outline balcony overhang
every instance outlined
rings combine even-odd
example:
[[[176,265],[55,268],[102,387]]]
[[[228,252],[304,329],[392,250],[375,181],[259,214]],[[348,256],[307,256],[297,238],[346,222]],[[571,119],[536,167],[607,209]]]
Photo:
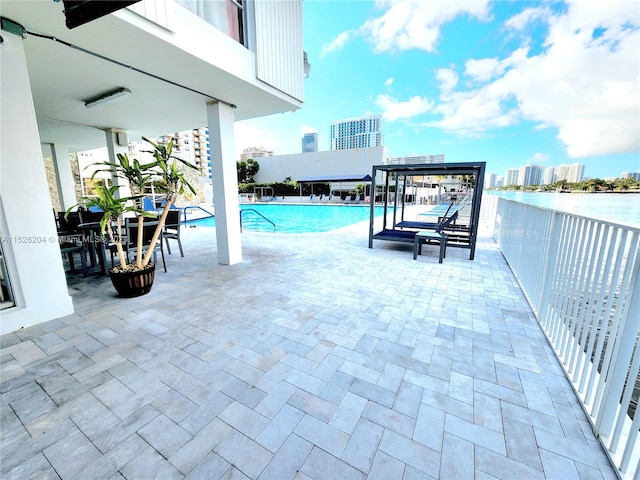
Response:
[[[62,4],[51,1],[2,1],[2,15],[23,26],[26,32],[23,39],[13,35],[9,40],[23,42],[40,135],[42,143],[64,143],[73,151],[96,148],[104,145],[104,128],[117,128],[128,132],[133,140],[144,136],[155,136],[207,125],[206,103],[219,100],[235,106],[234,118],[240,120],[295,110],[301,106],[301,102],[257,80],[255,74],[255,54],[220,32],[211,32],[211,39],[221,47],[214,54],[202,45],[196,45],[187,52],[181,47],[183,40],[125,9],[70,30],[66,28]],[[126,88],[132,93],[118,101],[88,109],[84,106],[86,100],[117,88]]]

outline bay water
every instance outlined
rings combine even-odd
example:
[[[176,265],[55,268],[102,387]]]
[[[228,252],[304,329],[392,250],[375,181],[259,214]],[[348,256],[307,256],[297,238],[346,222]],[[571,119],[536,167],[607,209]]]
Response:
[[[640,228],[640,193],[573,193],[539,192],[495,191],[485,191],[485,193],[520,202],[554,210],[624,225]]]

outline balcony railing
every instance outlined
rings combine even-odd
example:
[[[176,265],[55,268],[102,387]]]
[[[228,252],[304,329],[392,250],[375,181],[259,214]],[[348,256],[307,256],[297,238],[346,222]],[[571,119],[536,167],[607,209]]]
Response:
[[[596,434],[622,477],[640,478],[638,435],[640,427],[640,415],[635,415],[640,387],[639,373],[640,369],[639,333],[640,323],[640,254],[639,247],[640,229],[624,226],[528,205],[486,194],[483,198],[483,217],[493,229],[494,237],[526,296],[539,322],[580,400]]]

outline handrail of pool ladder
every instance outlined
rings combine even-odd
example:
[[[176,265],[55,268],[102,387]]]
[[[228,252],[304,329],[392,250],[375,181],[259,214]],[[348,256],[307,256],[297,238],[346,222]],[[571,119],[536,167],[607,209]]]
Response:
[[[276,226],[275,223],[270,220],[262,214],[256,210],[252,208],[245,208],[240,210],[240,221],[241,233],[242,231],[242,213],[246,211],[250,211],[255,213],[273,226],[273,230],[275,234],[276,230]]]

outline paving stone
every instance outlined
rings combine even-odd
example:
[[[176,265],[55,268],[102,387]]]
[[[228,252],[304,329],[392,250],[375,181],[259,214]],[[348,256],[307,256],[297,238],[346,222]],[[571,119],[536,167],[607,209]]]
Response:
[[[348,479],[352,480],[365,479],[366,475],[342,461],[319,448],[314,447],[301,468],[301,472],[309,478],[322,480]]]
[[[442,452],[442,445],[444,433],[445,418],[446,416],[442,410],[423,404],[420,407],[416,421],[412,439],[438,452]]]
[[[355,428],[341,457],[341,459],[363,472],[368,473],[370,469],[377,451],[380,440],[381,440],[384,428],[379,425],[365,419],[361,418]]]
[[[8,471],[3,470],[2,477],[5,480],[23,480],[27,479],[50,480],[59,480],[60,477],[42,453],[38,453],[22,462],[12,469]]]
[[[419,470],[435,478],[438,477],[440,458],[439,453],[421,444],[389,430],[385,430],[379,445],[379,450],[389,455],[406,464],[410,465]]]
[[[313,447],[311,443],[294,434],[289,436],[285,442],[275,455],[268,465],[259,476],[259,480],[278,480],[293,479],[302,467]]]
[[[405,470],[405,465],[404,463],[381,451],[377,451],[368,474],[367,477],[368,480],[383,480],[403,478],[408,478],[404,476]]]
[[[295,427],[294,432],[301,437],[337,457],[341,455],[349,439],[349,435],[309,415],[305,415]]]
[[[278,451],[296,427],[300,421],[306,414],[290,405],[284,405],[278,413],[272,420],[260,433],[255,439],[258,443],[274,453]]]
[[[273,458],[273,454],[263,447],[249,438],[232,429],[216,446],[214,450],[217,453],[228,462],[235,466],[244,474],[250,478],[257,478]]]
[[[213,449],[232,429],[225,423],[218,419],[214,419],[179,450],[168,459],[182,474],[189,474]]]
[[[161,455],[156,451],[152,449],[145,449],[141,454],[137,455],[130,461],[120,469],[121,474],[128,479],[146,479],[180,480],[185,477],[179,472]]]
[[[215,478],[225,478],[225,474],[230,471],[232,467],[230,463],[229,463],[217,454],[212,452],[208,455],[184,478],[187,480],[209,480]]]
[[[163,415],[159,415],[138,431],[139,435],[167,460],[190,440],[193,437],[187,432],[167,417]]]
[[[374,422],[379,425],[399,434],[410,438],[413,434],[416,422],[414,418],[408,416],[396,411],[385,407],[374,402],[368,402],[362,414],[363,417]]]
[[[328,423],[334,414],[337,408],[336,405],[317,396],[311,394],[303,390],[299,390],[293,395],[292,395],[288,402],[290,405],[312,416],[317,418],[325,423]]]
[[[231,398],[221,392],[216,392],[207,402],[200,406],[192,413],[181,422],[179,423],[181,427],[192,435],[196,434],[207,425],[222,411],[234,401]]]
[[[217,417],[241,433],[252,439],[256,438],[258,434],[262,431],[269,422],[267,418],[238,402],[234,402],[224,409]]]
[[[439,475],[440,478],[449,478],[454,479],[473,478],[475,469],[474,460],[474,443],[473,443],[451,434],[445,433],[442,448]]]

